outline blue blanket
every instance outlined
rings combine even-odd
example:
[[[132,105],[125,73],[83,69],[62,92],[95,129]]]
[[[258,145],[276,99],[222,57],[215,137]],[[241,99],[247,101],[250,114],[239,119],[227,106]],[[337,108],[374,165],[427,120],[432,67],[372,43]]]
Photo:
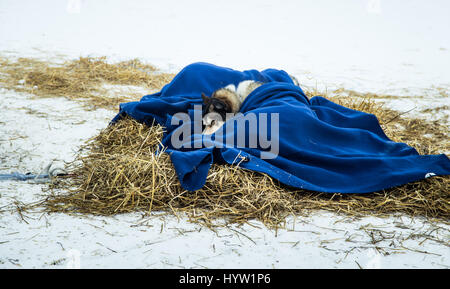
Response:
[[[294,85],[289,75],[284,71],[275,69],[238,71],[205,63],[195,63],[186,67],[168,84],[158,93],[147,95],[137,102],[122,103],[118,114],[112,121],[113,123],[126,115],[149,125],[155,122],[165,126],[167,131],[162,142],[170,156],[180,182],[183,188],[192,191],[202,188],[205,183],[212,162],[233,164],[239,162],[240,166],[250,170],[265,173],[285,184],[292,187],[321,192],[364,193],[377,191],[419,180],[435,175],[448,175],[450,171],[450,162],[446,155],[419,155],[415,149],[403,143],[396,143],[386,136],[374,115],[346,108],[319,96],[308,99],[300,87]],[[256,147],[241,147],[224,142],[224,138],[217,140],[212,137],[208,145],[198,147],[198,142],[203,136],[194,133],[192,138],[186,142],[186,147],[174,147],[171,138],[187,121],[174,125],[174,116],[181,112],[193,117],[197,111],[193,106],[202,104],[201,92],[210,95],[214,91],[231,83],[236,85],[243,80],[255,80],[265,83],[250,94],[241,106],[242,118],[249,114],[278,113],[277,125],[279,140],[278,153],[270,158],[261,158],[261,152],[267,152],[267,148],[258,143]],[[258,129],[250,131],[244,129],[246,140],[258,133]],[[236,134],[241,128],[235,126],[223,135]],[[270,117],[268,127],[274,126]]]

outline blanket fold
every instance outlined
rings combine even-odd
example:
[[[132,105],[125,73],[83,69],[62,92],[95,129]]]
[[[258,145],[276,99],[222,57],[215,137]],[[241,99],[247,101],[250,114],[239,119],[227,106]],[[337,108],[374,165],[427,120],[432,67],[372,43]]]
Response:
[[[450,161],[446,155],[419,155],[415,149],[403,143],[394,142],[386,136],[374,115],[346,108],[319,96],[308,99],[300,87],[296,86],[286,71],[273,69],[238,71],[205,63],[195,63],[186,67],[158,93],[144,96],[140,101],[121,104],[119,112],[112,122],[116,121],[127,114],[138,121],[150,125],[154,122],[167,127],[162,143],[170,155],[182,187],[191,191],[200,189],[205,183],[212,162],[238,163],[243,168],[268,174],[282,183],[292,187],[321,192],[364,193],[377,191],[419,180],[431,175],[448,175],[450,171]],[[210,95],[214,91],[231,83],[237,86],[242,80],[253,80],[265,83],[249,95],[242,105],[240,114],[225,123],[221,130],[211,137],[201,135],[194,128],[200,124],[195,121],[196,107],[202,104],[201,92]],[[183,140],[183,147],[174,145],[172,136],[181,135],[180,130],[192,132],[190,138]],[[172,122],[175,118],[179,120],[178,113],[185,113],[191,121]],[[247,123],[253,119],[257,125],[253,127]],[[186,130],[188,124],[192,129]]]

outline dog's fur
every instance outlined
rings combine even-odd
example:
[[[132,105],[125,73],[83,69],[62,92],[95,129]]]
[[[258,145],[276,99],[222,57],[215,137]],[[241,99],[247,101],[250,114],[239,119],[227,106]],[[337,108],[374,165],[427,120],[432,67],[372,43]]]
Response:
[[[251,92],[252,92],[264,83],[251,80],[240,81],[237,88],[232,83],[226,86],[217,90],[209,97],[202,93],[203,105],[204,103],[202,115],[204,131],[203,129],[203,134],[212,134],[224,124],[226,120],[226,114],[229,113],[235,114],[239,111],[242,104]],[[289,75],[295,85],[300,86],[298,81],[293,75]]]
[[[203,116],[207,114],[212,112],[216,112],[220,114],[225,118],[225,113],[235,113],[239,111],[241,103],[240,99],[236,93],[236,89],[234,85],[231,84],[227,86],[216,91],[209,97],[202,93],[202,97],[204,105],[203,110]]]
[[[247,80],[240,82],[236,90],[236,92],[240,99],[242,105],[242,103],[248,96],[251,93],[257,88],[263,84],[264,83],[254,81],[252,80]]]
[[[232,84],[217,90],[209,97],[202,93],[202,98],[204,103],[203,114],[203,125],[204,127],[203,134],[212,134],[223,125],[226,119],[226,114],[231,113],[235,114],[239,111],[242,103],[250,93],[258,87],[262,85],[262,83],[250,80],[246,80],[239,83],[237,88]]]

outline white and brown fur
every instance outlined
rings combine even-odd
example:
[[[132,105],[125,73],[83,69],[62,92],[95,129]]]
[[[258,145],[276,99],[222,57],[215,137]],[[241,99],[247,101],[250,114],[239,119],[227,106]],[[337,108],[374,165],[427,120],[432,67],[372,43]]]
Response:
[[[263,83],[250,80],[246,80],[239,83],[237,88],[232,84],[217,90],[209,97],[203,94],[202,95],[204,104],[203,117],[203,125],[204,127],[203,134],[212,134],[224,124],[226,119],[226,114],[229,113],[236,114],[240,109],[243,102],[251,92],[263,84]]]
[[[246,80],[239,83],[237,89],[234,84],[230,84],[222,88],[217,90],[209,97],[202,93],[203,103],[204,101],[203,120],[202,119],[204,128],[203,134],[211,134],[218,130],[226,121],[226,113],[231,113],[236,114],[240,109],[243,102],[251,92],[252,92],[264,83],[251,80]],[[299,82],[294,76],[289,74],[290,77],[295,85],[299,87]]]

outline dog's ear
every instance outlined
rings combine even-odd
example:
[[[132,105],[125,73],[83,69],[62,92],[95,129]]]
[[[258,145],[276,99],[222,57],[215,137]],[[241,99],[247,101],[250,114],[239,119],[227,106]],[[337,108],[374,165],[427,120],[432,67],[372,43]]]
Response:
[[[205,104],[207,104],[209,102],[210,98],[203,93],[201,94],[204,105]]]

